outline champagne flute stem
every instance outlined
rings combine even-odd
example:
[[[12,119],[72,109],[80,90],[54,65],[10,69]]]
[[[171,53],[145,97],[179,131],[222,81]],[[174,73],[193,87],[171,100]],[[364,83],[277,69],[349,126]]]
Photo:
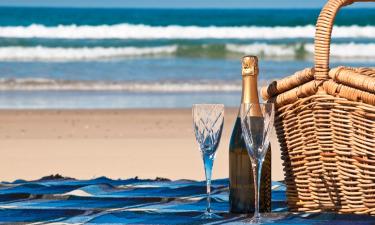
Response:
[[[207,206],[206,210],[209,215],[211,212],[211,180],[206,180],[207,192]]]
[[[213,163],[213,159],[211,155],[205,154],[204,153],[203,157],[205,173],[206,181],[207,200],[207,205],[206,212],[207,214],[211,214],[211,180]]]
[[[253,172],[255,192],[255,207],[254,218],[257,220],[261,219],[260,218],[259,208],[260,202],[260,188],[261,178],[262,164],[263,162],[264,161],[256,159],[258,160],[254,160],[252,168]]]

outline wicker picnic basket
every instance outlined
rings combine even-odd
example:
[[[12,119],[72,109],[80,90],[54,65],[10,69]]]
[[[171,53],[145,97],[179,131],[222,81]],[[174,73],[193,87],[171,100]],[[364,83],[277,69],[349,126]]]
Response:
[[[302,211],[309,212],[332,211],[342,213],[375,214],[375,68],[356,68],[340,67],[329,70],[329,61],[331,34],[336,14],[341,7],[357,1],[351,0],[329,0],[322,11],[317,21],[315,39],[315,68],[300,71],[291,76],[278,81],[272,82],[269,86],[262,89],[262,95],[265,100],[275,103],[276,113],[275,123],[276,131],[281,148],[287,191],[287,201],[291,211]]]

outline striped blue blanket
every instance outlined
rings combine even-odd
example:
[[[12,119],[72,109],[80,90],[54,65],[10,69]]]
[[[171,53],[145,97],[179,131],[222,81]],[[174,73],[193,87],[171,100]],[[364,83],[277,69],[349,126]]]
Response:
[[[212,208],[224,218],[219,220],[200,220],[194,217],[198,215],[204,210],[206,205],[205,196],[205,183],[186,180],[171,181],[163,179],[149,180],[134,179],[120,180],[112,180],[105,177],[89,180],[80,180],[52,177],[34,181],[26,181],[20,180],[10,183],[4,182],[0,183],[0,224],[7,224],[241,224],[246,216],[228,214],[228,179],[213,180],[213,199]],[[272,206],[274,214],[279,218],[272,224],[331,224],[338,224],[342,225],[353,224],[375,224],[375,218],[368,216],[326,214],[296,214],[288,213],[285,201],[285,186],[279,182],[272,182]]]

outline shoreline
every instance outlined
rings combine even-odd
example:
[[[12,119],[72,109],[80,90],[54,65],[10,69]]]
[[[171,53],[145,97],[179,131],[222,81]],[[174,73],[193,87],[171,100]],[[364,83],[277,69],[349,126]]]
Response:
[[[114,179],[120,178],[124,179],[137,176],[143,179],[162,177],[174,180],[181,179],[204,180],[203,165],[194,135],[192,125],[191,108],[181,109],[79,109],[50,110],[46,109],[20,110],[0,110],[0,148],[2,152],[0,159],[0,181],[12,181],[18,179],[34,180],[52,174],[57,174],[78,179],[89,179],[104,176]],[[228,177],[228,149],[230,137],[238,109],[234,108],[226,108],[224,128],[221,142],[218,149],[213,171],[213,179],[224,178]],[[272,139],[272,149],[273,157],[272,174],[273,180],[283,180],[283,175],[280,155],[275,135]]]

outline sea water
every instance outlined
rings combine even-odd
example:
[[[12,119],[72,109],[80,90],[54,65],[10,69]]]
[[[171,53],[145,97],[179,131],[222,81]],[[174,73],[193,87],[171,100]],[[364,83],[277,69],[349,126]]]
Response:
[[[260,84],[264,85],[273,80],[292,74],[298,70],[313,66],[314,44],[314,24],[319,13],[318,9],[292,10],[260,9],[256,10],[214,9],[122,9],[63,8],[0,8],[0,108],[161,108],[190,107],[194,103],[223,103],[230,107],[239,105],[241,84],[240,57],[246,54],[258,55],[260,59]],[[333,36],[331,65],[365,66],[375,64],[375,11],[371,9],[345,9],[340,12],[336,21]]]

